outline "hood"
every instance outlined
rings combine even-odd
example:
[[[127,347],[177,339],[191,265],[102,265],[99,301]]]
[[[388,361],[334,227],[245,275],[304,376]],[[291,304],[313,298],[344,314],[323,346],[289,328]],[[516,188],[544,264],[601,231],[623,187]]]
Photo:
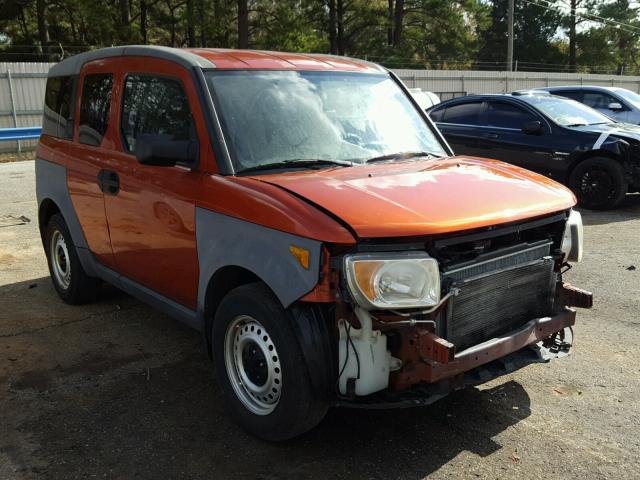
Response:
[[[252,176],[257,180],[281,187],[329,212],[349,224],[360,238],[413,236],[445,233],[476,228],[525,219],[567,209],[575,204],[575,197],[567,188],[543,176],[499,161],[466,157],[454,157],[445,159],[372,164],[370,165],[322,170],[311,170]]]

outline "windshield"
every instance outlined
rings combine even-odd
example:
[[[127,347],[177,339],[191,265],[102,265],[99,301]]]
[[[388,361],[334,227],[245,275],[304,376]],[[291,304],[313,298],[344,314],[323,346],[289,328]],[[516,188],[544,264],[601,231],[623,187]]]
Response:
[[[277,163],[293,165],[298,161],[308,164],[311,160],[320,160],[326,163],[347,164],[364,163],[371,158],[405,152],[426,152],[438,156],[446,155],[444,148],[416,109],[396,83],[387,75],[338,72],[275,71],[209,71],[207,76],[236,171]]]
[[[627,102],[631,103],[634,107],[640,109],[640,95],[632,91],[625,89],[621,88],[617,88],[612,90],[618,95],[624,98]]]
[[[613,123],[610,118],[583,104],[573,100],[553,96],[533,95],[527,95],[520,98],[536,108],[550,118],[556,123],[562,126],[577,126],[607,123]]]

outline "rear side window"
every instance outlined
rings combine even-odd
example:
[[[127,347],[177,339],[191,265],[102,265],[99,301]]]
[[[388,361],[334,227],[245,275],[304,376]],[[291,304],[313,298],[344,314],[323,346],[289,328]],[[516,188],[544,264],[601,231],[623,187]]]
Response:
[[[180,82],[176,80],[163,77],[144,75],[130,75],[126,78],[124,93],[121,124],[124,146],[128,152],[135,153],[136,138],[141,134],[159,134],[166,135],[175,140],[188,140],[195,139],[195,131],[187,96]]]
[[[512,104],[504,102],[490,102],[487,111],[487,125],[495,127],[517,129],[521,129],[523,125],[527,122],[538,120],[535,116],[524,109]]]
[[[91,74],[84,77],[80,110],[79,142],[84,144],[98,146],[100,145],[108,127],[113,80],[112,74]]]
[[[42,131],[43,134],[65,139],[72,139],[73,135],[73,121],[72,117],[75,109],[75,87],[76,77],[71,76],[48,77],[45,93],[45,100]]]
[[[447,107],[440,121],[447,123],[459,124],[476,125],[479,123],[479,115],[481,108],[481,102],[472,102],[468,103],[458,104]]]

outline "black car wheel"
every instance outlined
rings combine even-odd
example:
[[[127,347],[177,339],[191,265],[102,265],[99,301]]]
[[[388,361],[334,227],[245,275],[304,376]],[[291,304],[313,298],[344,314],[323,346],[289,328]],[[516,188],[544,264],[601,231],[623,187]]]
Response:
[[[327,410],[327,403],[321,400],[314,394],[308,370],[288,313],[269,289],[263,283],[252,283],[235,288],[223,299],[216,312],[213,324],[212,345],[215,372],[230,411],[235,420],[250,433],[268,441],[284,441],[308,431],[321,421]]]
[[[101,280],[87,276],[81,264],[64,218],[59,214],[55,214],[49,220],[45,228],[44,237],[45,250],[53,284],[60,297],[69,304],[85,304],[98,298],[100,289]]]
[[[615,207],[622,201],[628,191],[628,183],[622,166],[614,160],[606,157],[594,157],[579,163],[572,172],[570,178],[570,187],[576,195],[581,206],[590,209],[606,209]]]

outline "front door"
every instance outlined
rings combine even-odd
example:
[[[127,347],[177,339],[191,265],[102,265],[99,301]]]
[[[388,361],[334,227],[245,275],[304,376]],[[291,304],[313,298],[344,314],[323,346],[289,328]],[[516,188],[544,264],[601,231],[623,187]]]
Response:
[[[619,99],[607,93],[599,91],[588,90],[584,92],[582,102],[616,121],[624,123],[629,120],[629,108]],[[616,108],[610,108],[616,104]]]
[[[524,108],[511,102],[497,101],[486,102],[486,110],[483,116],[482,127],[478,129],[480,152],[485,151],[479,155],[500,160],[526,168],[544,174],[548,174],[547,168],[552,155],[553,149],[551,148],[550,131],[544,119]],[[544,129],[538,133],[525,133],[522,128],[526,123],[539,121]]]
[[[117,192],[105,195],[106,214],[111,236],[111,243],[119,273],[191,309],[196,308],[199,267],[196,246],[195,217],[195,204],[207,159],[210,153],[202,115],[190,74],[180,66],[164,60],[126,57],[119,60],[118,91],[114,104],[119,128],[119,145],[107,168],[118,180]],[[136,158],[136,140],[140,134],[161,134],[176,140],[193,140],[199,143],[200,165],[153,166],[140,164]]]

